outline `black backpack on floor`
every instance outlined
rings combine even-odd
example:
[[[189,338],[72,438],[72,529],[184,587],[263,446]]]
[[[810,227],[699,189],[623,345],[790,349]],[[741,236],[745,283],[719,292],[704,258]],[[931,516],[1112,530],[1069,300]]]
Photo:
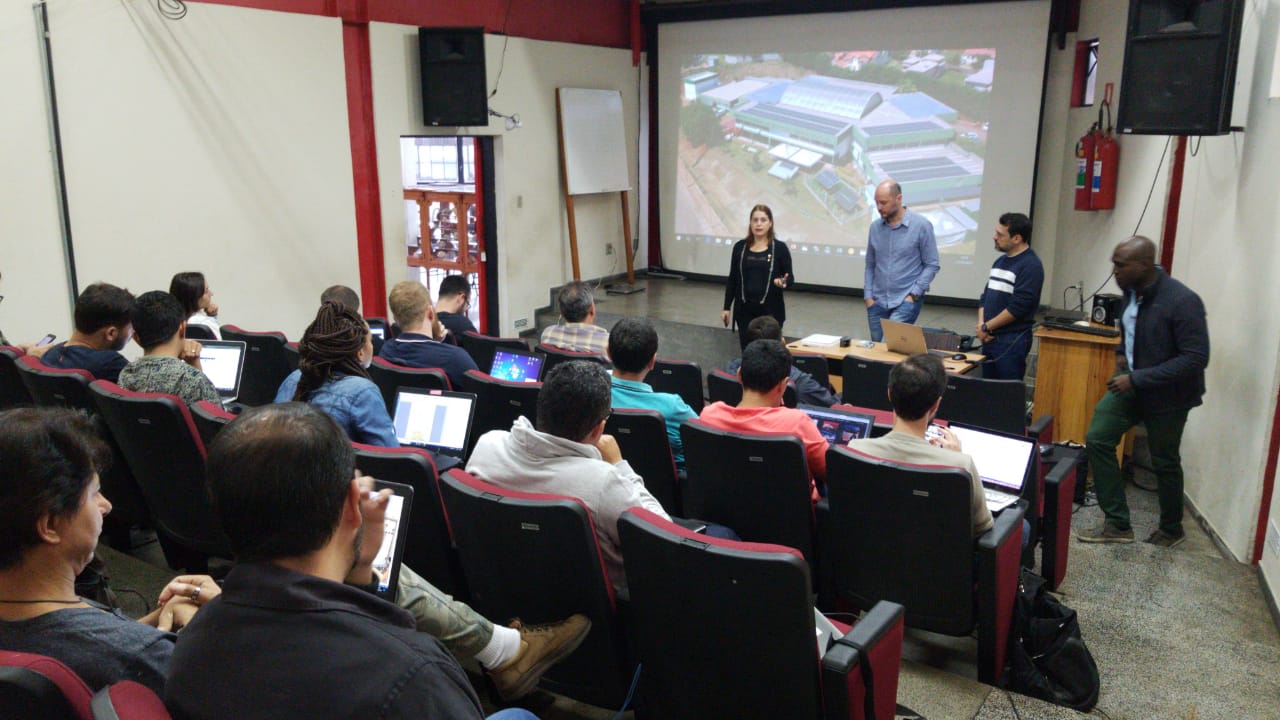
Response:
[[[1023,568],[1015,603],[1009,651],[1008,688],[1016,692],[1084,712],[1090,711],[1097,703],[1100,687],[1100,678],[1096,664],[1081,635],[1075,610],[1065,606],[1044,589],[1044,579]]]

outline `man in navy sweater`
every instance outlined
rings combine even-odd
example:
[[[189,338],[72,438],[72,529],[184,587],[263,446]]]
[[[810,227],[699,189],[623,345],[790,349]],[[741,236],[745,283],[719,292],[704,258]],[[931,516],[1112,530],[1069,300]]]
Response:
[[[996,249],[1004,254],[993,263],[985,288],[980,297],[976,335],[984,346],[983,378],[1023,380],[1026,370],[1026,358],[1031,347],[1034,316],[1039,304],[1044,276],[1042,263],[1029,245],[1032,227],[1029,217],[1019,213],[1005,213],[999,219],[993,238]]]

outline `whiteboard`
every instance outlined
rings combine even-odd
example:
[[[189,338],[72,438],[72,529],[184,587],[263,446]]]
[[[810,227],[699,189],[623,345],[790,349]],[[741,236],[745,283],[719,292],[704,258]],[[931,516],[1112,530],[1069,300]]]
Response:
[[[567,192],[572,195],[624,191],[631,190],[629,179],[622,99],[619,91],[570,88],[557,88],[559,110],[561,143]]]

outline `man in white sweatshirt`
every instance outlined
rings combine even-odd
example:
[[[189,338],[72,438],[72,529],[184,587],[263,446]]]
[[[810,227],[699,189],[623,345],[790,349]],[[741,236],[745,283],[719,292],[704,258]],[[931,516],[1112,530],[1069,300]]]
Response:
[[[611,411],[612,392],[609,374],[600,364],[586,361],[570,361],[556,366],[544,382],[537,401],[537,428],[521,415],[509,431],[493,430],[480,437],[467,465],[468,472],[489,483],[518,491],[565,495],[580,499],[591,513],[611,581],[620,590],[626,586],[617,527],[618,518],[627,508],[639,506],[668,519],[668,514],[644,486],[643,480],[622,457],[617,442],[603,430]]]

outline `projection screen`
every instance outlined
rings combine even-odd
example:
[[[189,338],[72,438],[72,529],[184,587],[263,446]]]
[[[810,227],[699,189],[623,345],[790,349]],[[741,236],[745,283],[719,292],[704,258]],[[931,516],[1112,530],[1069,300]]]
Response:
[[[725,276],[733,243],[746,235],[749,209],[758,202],[773,208],[777,236],[791,247],[797,282],[843,288],[862,288],[867,229],[878,217],[873,196],[876,184],[888,177],[900,182],[906,207],[927,217],[934,226],[942,268],[930,291],[936,297],[977,298],[995,254],[991,238],[998,217],[1006,211],[1029,213],[1048,33],[1049,0],[661,24],[658,31],[659,192],[663,265],[673,271]]]

